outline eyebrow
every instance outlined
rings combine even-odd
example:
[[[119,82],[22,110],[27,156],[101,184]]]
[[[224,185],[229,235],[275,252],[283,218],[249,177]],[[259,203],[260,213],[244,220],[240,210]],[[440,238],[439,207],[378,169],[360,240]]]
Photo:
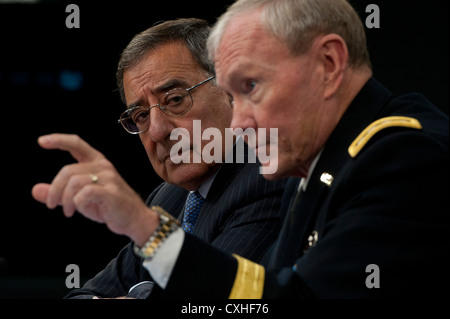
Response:
[[[181,88],[185,88],[189,87],[189,85],[185,80],[181,79],[178,79],[174,78],[176,79],[171,79],[161,85],[157,87],[153,90],[152,91],[153,94],[159,96],[173,89],[181,87]],[[134,107],[138,106],[143,103],[143,99],[140,99],[136,101],[127,106],[127,109],[130,109]]]

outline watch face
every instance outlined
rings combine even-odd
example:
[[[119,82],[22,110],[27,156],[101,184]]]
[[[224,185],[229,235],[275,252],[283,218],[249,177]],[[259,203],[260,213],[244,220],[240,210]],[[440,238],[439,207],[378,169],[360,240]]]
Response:
[[[178,220],[176,219],[162,208],[159,206],[152,206],[151,209],[155,211],[160,217],[161,221],[160,220],[160,225],[162,225],[164,221],[164,223],[170,223],[168,222],[174,223],[178,226],[180,226],[180,224]]]

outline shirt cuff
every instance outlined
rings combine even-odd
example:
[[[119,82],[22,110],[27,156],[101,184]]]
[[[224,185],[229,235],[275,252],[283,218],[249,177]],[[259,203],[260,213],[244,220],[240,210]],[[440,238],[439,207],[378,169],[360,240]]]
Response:
[[[155,282],[163,289],[165,289],[177,260],[184,241],[185,233],[180,227],[170,235],[161,245],[151,260],[144,260],[143,265],[149,272]]]

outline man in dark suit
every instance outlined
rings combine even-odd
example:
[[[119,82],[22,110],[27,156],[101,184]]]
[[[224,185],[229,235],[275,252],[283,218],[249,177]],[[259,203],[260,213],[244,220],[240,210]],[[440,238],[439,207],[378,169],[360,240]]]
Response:
[[[159,24],[135,36],[122,54],[117,71],[118,86],[123,100],[128,107],[119,119],[127,132],[139,135],[154,169],[165,181],[150,195],[145,205],[118,174],[110,162],[101,154],[76,136],[56,134],[40,138],[39,143],[45,148],[57,148],[69,151],[80,163],[64,167],[51,184],[39,184],[32,190],[35,198],[44,202],[51,208],[61,203],[66,216],[71,216],[75,210],[96,212],[94,219],[108,224],[108,218],[102,219],[103,211],[120,211],[129,220],[123,224],[136,223],[136,228],[143,224],[139,210],[144,212],[151,207],[166,210],[179,220],[183,230],[228,253],[235,253],[258,262],[276,238],[282,223],[280,203],[285,181],[268,182],[259,174],[260,164],[247,160],[247,147],[240,153],[238,144],[245,145],[242,139],[237,141],[231,153],[225,142],[225,130],[230,124],[232,110],[229,97],[214,84],[213,67],[207,58],[205,44],[210,29],[206,21],[195,19],[180,19]],[[80,289],[72,290],[66,298],[110,298],[124,296],[139,298],[146,298],[153,289],[152,279],[141,258],[135,252],[132,243],[122,249],[118,256]],[[213,151],[221,154],[220,161],[208,161],[202,156],[200,161],[195,161],[196,152],[203,155],[206,143],[198,144],[194,138],[188,140],[187,160],[176,164],[172,159],[176,140],[172,140],[173,130],[180,129],[183,134],[194,135],[196,129],[194,120],[201,121],[201,129],[214,128],[221,133],[222,138]],[[195,217],[190,217],[191,196],[197,196],[195,202],[202,203]],[[111,227],[112,231],[123,233],[117,228]],[[84,196],[91,197],[86,201],[79,199]],[[102,196],[104,200],[96,201],[96,196]]]

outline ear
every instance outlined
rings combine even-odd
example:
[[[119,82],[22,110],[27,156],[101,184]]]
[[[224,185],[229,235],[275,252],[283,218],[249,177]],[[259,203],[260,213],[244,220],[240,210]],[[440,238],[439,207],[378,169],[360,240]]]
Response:
[[[323,84],[325,89],[324,96],[327,99],[334,95],[340,86],[348,61],[348,48],[343,38],[336,34],[328,34],[319,39],[318,44],[319,59],[323,68]]]

